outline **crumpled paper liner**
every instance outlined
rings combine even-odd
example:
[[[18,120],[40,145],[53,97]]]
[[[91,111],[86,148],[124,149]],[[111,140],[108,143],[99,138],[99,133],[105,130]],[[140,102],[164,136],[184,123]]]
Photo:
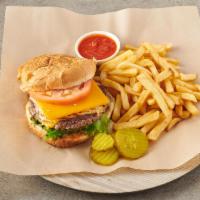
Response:
[[[139,159],[131,161],[122,159],[112,166],[105,167],[94,164],[89,157],[89,142],[69,149],[57,149],[47,144],[32,134],[28,127],[25,116],[25,104],[27,100],[26,95],[19,90],[19,84],[16,79],[17,73],[17,67],[28,59],[41,54],[52,53],[64,53],[74,55],[74,45],[77,38],[85,32],[96,30],[103,30],[112,32],[118,35],[121,40],[122,44],[127,43],[137,45],[145,41],[155,43],[172,43],[175,47],[171,55],[176,58],[180,59],[183,71],[200,74],[199,58],[200,46],[200,23],[198,13],[196,7],[182,7],[147,9],[127,9],[111,13],[95,15],[85,15],[77,14],[62,8],[39,7],[7,7],[6,11],[4,31],[2,59],[2,68],[0,76],[0,133],[1,137],[0,144],[0,171],[23,175],[42,175],[77,172],[106,173],[122,167],[127,167],[135,169],[144,170],[174,169],[182,165],[200,153],[200,136],[199,132],[200,122],[200,117],[195,117],[180,123],[168,133],[164,134],[158,141],[151,145],[148,154]]]

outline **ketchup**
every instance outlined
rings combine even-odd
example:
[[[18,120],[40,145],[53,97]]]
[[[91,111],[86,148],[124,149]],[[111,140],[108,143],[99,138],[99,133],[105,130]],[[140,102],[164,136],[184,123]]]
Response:
[[[107,58],[113,55],[115,52],[117,48],[117,46],[114,40],[111,38],[107,36],[100,34],[94,34],[96,35],[92,35],[85,38],[79,43],[78,50],[81,55],[82,56],[89,59],[96,58],[94,59],[101,60]]]

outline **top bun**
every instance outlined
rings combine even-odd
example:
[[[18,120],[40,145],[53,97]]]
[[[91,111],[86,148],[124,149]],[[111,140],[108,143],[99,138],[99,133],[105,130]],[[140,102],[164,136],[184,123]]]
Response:
[[[52,55],[44,55],[36,57],[30,60],[24,64],[19,67],[18,72],[18,79],[21,80],[21,84],[20,88],[25,92],[34,91],[45,91],[57,89],[64,89],[79,85],[84,82],[94,77],[96,70],[96,65],[95,61],[88,59],[81,58],[77,58],[61,54],[56,54]]]

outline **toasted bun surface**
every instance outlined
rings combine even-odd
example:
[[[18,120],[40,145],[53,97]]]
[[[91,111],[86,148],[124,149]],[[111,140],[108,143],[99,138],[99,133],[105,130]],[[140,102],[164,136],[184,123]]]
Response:
[[[77,58],[65,55],[59,54],[53,55],[44,55],[36,57],[30,60],[26,63],[20,66],[18,70],[18,79],[21,80],[21,84],[20,88],[25,92],[34,91],[45,91],[57,89],[64,89],[79,85],[87,80],[92,79],[96,71],[96,65],[94,61],[89,59]]]
[[[45,134],[46,136],[46,131],[43,129],[38,125],[33,124],[31,120],[29,119],[31,118],[30,115],[28,107],[29,107],[28,103],[27,102],[26,109],[26,115],[28,122],[28,124],[33,133],[46,142],[48,142],[47,143],[59,148],[64,148],[71,147],[84,142],[88,140],[89,138],[89,136],[85,134],[80,132],[81,133],[74,133],[69,135],[65,135],[64,137],[56,139],[44,139]]]

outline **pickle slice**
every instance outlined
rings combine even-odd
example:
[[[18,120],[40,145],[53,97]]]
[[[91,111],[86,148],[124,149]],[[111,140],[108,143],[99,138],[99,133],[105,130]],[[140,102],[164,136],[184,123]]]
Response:
[[[96,163],[102,165],[111,165],[115,163],[118,159],[119,158],[119,154],[117,150],[115,148],[111,148],[113,149],[110,149],[106,151],[98,151],[91,149],[90,155],[92,160]]]
[[[114,140],[111,135],[109,135],[105,133],[100,133],[98,134],[94,137],[94,138],[92,142],[92,149],[96,150],[97,151],[104,151],[109,149],[113,147],[114,145]]]
[[[146,153],[148,149],[148,140],[146,136],[138,129],[132,128],[128,128],[130,129],[124,129],[118,130],[115,134],[115,138],[116,146],[120,154],[124,157],[130,159],[135,159],[140,157]]]

